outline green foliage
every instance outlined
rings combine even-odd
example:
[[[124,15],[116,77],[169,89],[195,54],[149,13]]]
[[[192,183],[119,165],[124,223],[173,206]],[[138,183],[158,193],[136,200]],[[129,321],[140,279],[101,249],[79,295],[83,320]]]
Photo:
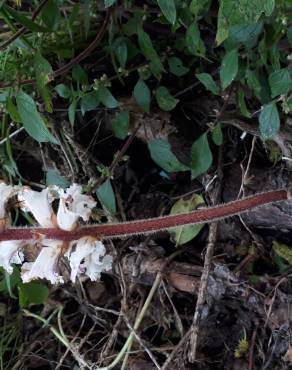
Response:
[[[175,1],[173,0],[157,0],[157,2],[162,12],[165,17],[171,24],[175,24],[176,20],[176,10]]]
[[[212,153],[210,149],[208,141],[207,135],[206,133],[202,135],[193,143],[191,150],[191,170],[192,180],[205,172],[206,172],[211,165],[213,160]]]
[[[222,89],[225,90],[231,83],[235,78],[237,74],[238,70],[238,53],[237,49],[235,49],[231,51],[226,53],[223,58],[221,63],[220,72],[220,77]]]
[[[111,183],[110,179],[107,179],[103,184],[99,186],[96,192],[98,198],[102,205],[110,214],[114,215],[116,212],[116,202],[114,192]]]
[[[142,109],[148,113],[150,112],[151,93],[147,85],[143,80],[139,79],[134,88],[133,93],[134,97],[138,104]]]
[[[157,90],[155,95],[158,105],[162,110],[166,111],[170,111],[174,109],[179,101],[179,100],[173,97],[170,93],[166,87],[160,86]]]
[[[259,118],[260,126],[259,125],[260,130],[263,140],[265,140],[269,139],[278,132],[280,125],[280,120],[278,110],[276,104],[272,102],[264,106],[263,107],[260,114]]]
[[[196,74],[196,76],[200,82],[204,85],[207,90],[211,91],[214,95],[218,95],[219,93],[219,89],[215,82],[213,78],[210,74],[206,73],[199,73],[201,74]]]
[[[114,133],[117,138],[122,139],[122,140],[126,138],[129,132],[130,128],[130,115],[128,111],[121,111],[116,114],[112,121],[112,128]]]

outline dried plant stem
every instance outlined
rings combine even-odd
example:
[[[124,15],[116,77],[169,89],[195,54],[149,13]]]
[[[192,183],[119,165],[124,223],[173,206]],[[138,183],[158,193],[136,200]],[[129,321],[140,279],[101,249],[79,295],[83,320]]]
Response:
[[[84,226],[72,231],[66,231],[56,228],[42,228],[38,227],[16,228],[9,228],[0,232],[0,241],[13,240],[28,240],[35,239],[41,236],[53,240],[72,241],[77,240],[85,236],[92,236],[104,239],[109,239],[117,237],[125,237],[133,235],[154,233],[163,230],[171,229],[180,226],[214,222],[232,216],[241,214],[250,210],[266,204],[292,199],[290,189],[277,190],[260,193],[252,196],[217,206],[200,209],[189,213],[173,215],[167,216],[120,223],[96,224],[88,226]]]

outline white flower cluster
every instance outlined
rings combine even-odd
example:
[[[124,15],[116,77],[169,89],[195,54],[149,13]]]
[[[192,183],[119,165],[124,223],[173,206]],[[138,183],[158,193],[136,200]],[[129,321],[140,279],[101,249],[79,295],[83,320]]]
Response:
[[[12,264],[22,264],[21,270],[21,274],[23,282],[28,282],[35,279],[47,279],[53,284],[64,282],[63,277],[57,273],[59,258],[64,255],[69,261],[71,269],[71,278],[72,282],[76,282],[76,276],[80,274],[85,274],[92,280],[99,280],[101,272],[110,270],[112,265],[112,257],[106,254],[106,250],[102,242],[91,236],[85,237],[73,242],[67,243],[62,241],[45,239],[41,237],[37,240],[12,240],[0,242],[0,265],[9,273],[13,272]],[[10,198],[17,195],[22,210],[31,213],[41,228],[58,228],[68,231],[74,230],[78,225],[78,220],[88,221],[91,215],[92,209],[95,207],[96,203],[92,197],[81,193],[82,189],[80,185],[74,184],[65,190],[59,188],[55,186],[46,188],[40,192],[32,190],[28,187],[11,186],[1,182],[0,185],[0,232],[10,225],[10,219],[7,215],[6,208],[7,203]],[[24,262],[24,254],[22,252],[27,245],[43,246],[34,262]],[[52,202],[57,199],[60,200],[56,214],[52,206]]]

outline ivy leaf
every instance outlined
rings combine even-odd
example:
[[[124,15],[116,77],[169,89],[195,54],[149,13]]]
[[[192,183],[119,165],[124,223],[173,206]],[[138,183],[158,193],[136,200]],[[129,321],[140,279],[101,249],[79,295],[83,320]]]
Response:
[[[16,99],[17,107],[23,126],[29,135],[33,138],[39,142],[51,142],[57,144],[58,142],[50,132],[47,127],[41,115],[37,110],[36,105],[33,99],[28,95],[21,91],[17,94]]]
[[[222,89],[225,90],[231,83],[235,78],[237,74],[238,70],[238,53],[237,49],[235,49],[231,51],[226,53],[223,58],[222,61],[220,69],[220,77]]]
[[[186,166],[180,162],[172,152],[170,145],[167,141],[160,139],[155,139],[148,142],[148,147],[152,160],[167,172],[173,172],[188,171],[189,167]]]
[[[188,28],[186,34],[186,44],[189,50],[193,55],[197,55],[199,54],[204,55],[206,50],[203,42],[200,36],[200,32],[198,26],[196,22],[193,22]]]
[[[222,145],[223,141],[223,136],[222,132],[221,125],[219,122],[214,128],[212,132],[212,139],[214,143],[218,146]]]
[[[156,51],[153,46],[152,42],[148,34],[141,28],[139,28],[138,33],[138,39],[140,48],[142,52],[148,60],[150,60],[155,68],[155,77],[160,79],[160,75],[163,70],[164,72],[164,69],[159,57]]]
[[[115,196],[111,183],[110,179],[108,179],[97,189],[96,194],[103,207],[113,216],[116,212],[116,203]]]
[[[149,89],[145,82],[143,80],[139,79],[134,88],[133,94],[137,103],[141,107],[149,114],[150,108],[151,94]]]
[[[179,77],[183,76],[184,75],[189,72],[189,68],[185,67],[180,59],[176,57],[169,57],[168,60],[169,68],[171,73]]]
[[[119,104],[118,102],[113,96],[110,91],[107,87],[101,86],[98,90],[98,98],[101,103],[108,108],[117,108]]]
[[[272,99],[273,98],[278,95],[284,95],[288,93],[291,90],[292,86],[292,80],[289,72],[287,68],[283,68],[270,74],[269,77],[269,83],[271,90]]]
[[[193,225],[181,227],[178,227],[170,231],[172,235],[175,242],[176,242],[176,246],[185,244],[191,240],[198,235],[198,234],[204,226],[204,224],[197,225]],[[195,193],[189,200],[179,199],[172,207],[170,213],[171,215],[183,213],[188,213],[196,209],[200,204],[205,204],[203,197]]]
[[[165,17],[171,24],[175,24],[176,20],[176,10],[175,1],[173,0],[157,0],[157,2],[162,12]]]
[[[32,304],[43,304],[48,296],[49,294],[49,290],[48,288],[45,284],[36,282],[30,282],[26,284],[20,284],[19,287],[19,303],[20,307],[24,307],[29,305]]]
[[[130,120],[130,116],[128,111],[121,111],[116,114],[112,121],[112,128],[115,136],[120,139],[123,140],[128,136],[129,132]]]
[[[207,90],[211,91],[214,95],[218,95],[219,93],[219,88],[216,84],[212,76],[208,73],[199,73],[201,74],[196,74],[196,76],[200,82],[204,85]]]
[[[202,135],[193,143],[191,150],[191,171],[192,179],[196,178],[197,177],[207,171],[211,165],[213,160],[212,153],[210,149],[208,141],[207,135],[206,133]]]
[[[264,141],[269,139],[279,131],[280,125],[280,120],[278,110],[276,104],[272,102],[263,106],[259,118],[259,127],[262,138]]]
[[[156,90],[156,94],[155,94],[158,105],[161,109],[165,111],[169,111],[175,108],[179,100],[175,98],[171,95],[166,87],[161,86]]]

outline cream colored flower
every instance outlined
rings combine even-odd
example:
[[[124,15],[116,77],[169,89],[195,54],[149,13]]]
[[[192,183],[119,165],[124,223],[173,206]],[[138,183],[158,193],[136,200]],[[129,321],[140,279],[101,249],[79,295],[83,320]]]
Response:
[[[43,227],[54,227],[56,226],[54,221],[55,217],[51,204],[55,198],[53,192],[51,188],[46,188],[40,192],[34,191],[27,187],[24,187],[19,193],[18,197],[20,202],[22,203],[22,208],[23,210],[31,212],[39,224]]]
[[[19,250],[24,243],[23,241],[15,240],[10,240],[8,241],[4,241],[0,242],[0,266],[4,268],[9,274],[11,274],[13,270],[12,264],[21,264],[23,261],[23,253]]]
[[[22,267],[21,276],[24,283],[37,279],[45,279],[49,280],[53,284],[64,283],[63,277],[59,275],[56,271],[62,250],[62,246],[63,242],[59,241],[45,239],[43,242],[43,246],[36,260],[33,262],[24,263]]]
[[[87,195],[81,194],[82,189],[81,185],[73,184],[65,191],[61,189],[59,193],[60,197],[59,206],[57,214],[57,221],[58,225],[61,229],[69,231],[74,229],[77,225],[78,218],[82,218],[84,221],[88,221],[90,217],[92,209],[95,207],[96,203],[92,197]]]
[[[9,185],[8,185],[3,182],[1,182],[0,185],[0,230],[6,227],[7,223],[6,216],[6,209],[5,209],[7,202],[8,201],[10,197],[12,197],[16,191],[16,187]]]
[[[106,250],[102,242],[92,237],[83,237],[76,242],[78,243],[71,243],[70,249],[66,252],[65,256],[67,256],[69,260],[71,269],[71,281],[75,283],[77,274],[85,274],[93,281],[99,280],[101,272],[111,270],[112,266],[112,256],[106,255]]]

